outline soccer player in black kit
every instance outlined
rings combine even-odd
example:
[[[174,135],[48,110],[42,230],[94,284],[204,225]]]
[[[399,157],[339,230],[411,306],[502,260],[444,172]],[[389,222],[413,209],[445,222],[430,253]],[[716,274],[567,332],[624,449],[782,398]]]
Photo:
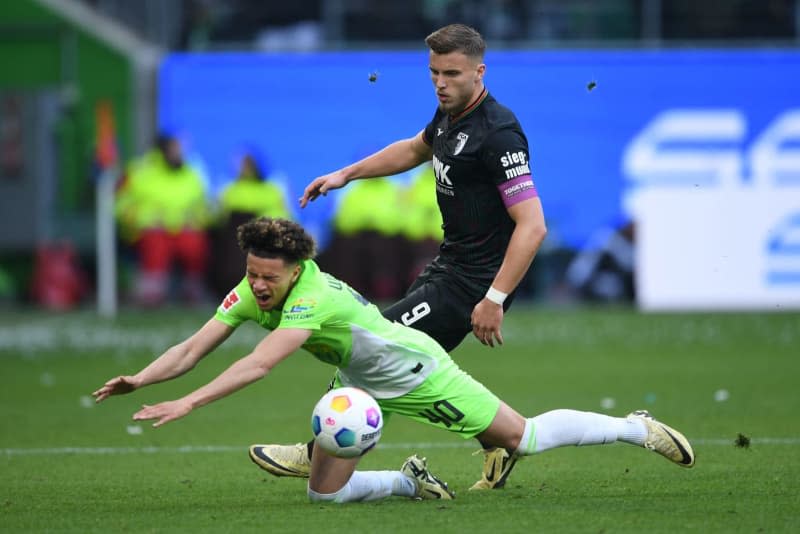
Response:
[[[436,180],[437,198],[443,221],[444,239],[438,255],[424,270],[410,287],[405,297],[382,312],[386,317],[426,332],[450,352],[471,332],[481,343],[490,347],[503,343],[501,328],[503,316],[546,234],[546,229],[542,206],[532,179],[527,139],[513,112],[496,101],[488,92],[483,83],[485,42],[477,30],[461,24],[452,24],[439,29],[425,39],[429,49],[429,70],[439,105],[430,123],[414,137],[397,141],[353,164],[313,180],[306,188],[300,200],[301,207],[332,190],[345,186],[349,181],[397,174],[411,169],[427,161],[432,161]],[[249,456],[259,466],[277,476],[308,476],[310,465],[308,444],[291,445],[252,445]],[[483,476],[470,489],[502,488],[517,458],[504,449],[485,449]]]

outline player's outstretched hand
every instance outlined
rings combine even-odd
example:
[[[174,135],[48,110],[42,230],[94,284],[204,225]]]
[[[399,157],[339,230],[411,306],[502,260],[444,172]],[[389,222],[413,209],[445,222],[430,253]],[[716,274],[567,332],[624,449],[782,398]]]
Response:
[[[142,409],[137,412],[133,415],[133,419],[138,421],[143,420],[158,419],[152,426],[158,427],[166,423],[182,417],[191,412],[192,406],[187,402],[183,400],[170,401],[162,402],[155,405],[143,405]]]
[[[329,190],[341,188],[348,182],[340,170],[317,178],[312,181],[305,189],[302,197],[299,199],[300,207],[304,208],[309,201],[313,201],[321,195],[326,195]]]
[[[504,312],[502,306],[484,298],[475,306],[471,315],[471,321],[474,335],[482,344],[494,347],[495,340],[501,346],[503,343],[501,328]]]
[[[125,394],[135,390],[138,386],[136,379],[132,376],[119,376],[108,381],[100,388],[92,393],[96,403],[98,403],[113,395]]]

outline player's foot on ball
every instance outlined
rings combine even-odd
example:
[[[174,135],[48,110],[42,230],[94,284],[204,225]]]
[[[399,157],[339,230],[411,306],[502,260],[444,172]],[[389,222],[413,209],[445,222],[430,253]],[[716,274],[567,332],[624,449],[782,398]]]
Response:
[[[426,458],[420,458],[416,455],[411,455],[405,462],[401,468],[401,472],[413,480],[416,486],[416,499],[441,499],[450,500],[455,498],[455,494],[449,489],[447,484],[436,477],[428,470]]]
[[[692,467],[695,462],[695,456],[690,443],[682,433],[658,421],[646,410],[639,410],[627,415],[628,420],[637,419],[643,422],[647,430],[647,435],[643,447],[656,452],[675,463],[684,467]]]
[[[509,475],[519,458],[518,456],[509,453],[506,449],[500,447],[496,447],[489,449],[481,449],[474,454],[484,453],[484,465],[481,479],[471,486],[469,490],[498,489],[504,486]]]
[[[249,447],[249,455],[251,460],[261,468],[273,475],[279,477],[286,476],[291,477],[308,478],[310,473],[311,461],[308,455],[307,443],[299,443],[294,445],[261,445],[257,444]]]

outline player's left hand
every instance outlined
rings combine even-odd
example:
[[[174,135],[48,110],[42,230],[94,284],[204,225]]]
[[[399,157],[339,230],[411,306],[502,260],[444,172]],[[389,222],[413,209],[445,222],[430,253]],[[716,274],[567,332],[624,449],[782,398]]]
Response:
[[[133,415],[133,419],[138,421],[143,420],[158,419],[152,426],[158,427],[166,423],[182,417],[191,412],[192,408],[188,402],[181,400],[170,401],[162,402],[155,405],[143,405],[142,409],[137,412]]]
[[[501,329],[504,314],[502,306],[484,298],[475,306],[471,315],[471,321],[474,335],[482,344],[494,347],[495,340],[499,345],[503,344]]]

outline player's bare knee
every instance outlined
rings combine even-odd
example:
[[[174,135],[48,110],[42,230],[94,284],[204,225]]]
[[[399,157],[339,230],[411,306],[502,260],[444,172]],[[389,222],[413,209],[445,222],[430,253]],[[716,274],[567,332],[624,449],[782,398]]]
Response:
[[[521,415],[504,403],[501,402],[500,408],[488,429],[476,437],[484,444],[489,444],[512,451],[516,450],[523,438],[526,426],[526,420]]]
[[[524,425],[519,428],[515,425],[507,430],[507,432],[502,435],[501,443],[497,446],[504,448],[509,451],[516,451],[522,440],[524,432]]]

